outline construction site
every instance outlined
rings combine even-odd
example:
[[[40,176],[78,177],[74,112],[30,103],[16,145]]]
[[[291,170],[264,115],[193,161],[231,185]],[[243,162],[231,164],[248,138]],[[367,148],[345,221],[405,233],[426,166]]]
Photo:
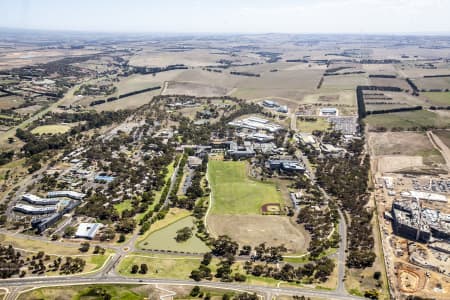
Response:
[[[413,294],[436,299],[447,299],[450,288],[450,208],[448,201],[450,194],[450,177],[446,175],[435,176],[427,175],[416,175],[392,173],[385,174],[376,178],[375,197],[377,204],[380,227],[390,288],[394,294],[406,297]]]

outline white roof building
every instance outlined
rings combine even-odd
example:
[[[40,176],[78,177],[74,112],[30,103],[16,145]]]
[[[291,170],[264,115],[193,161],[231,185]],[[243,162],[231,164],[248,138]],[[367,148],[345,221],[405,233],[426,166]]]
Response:
[[[94,238],[98,230],[103,227],[103,224],[99,223],[80,223],[75,234],[75,237],[79,238],[83,238],[92,239]]]

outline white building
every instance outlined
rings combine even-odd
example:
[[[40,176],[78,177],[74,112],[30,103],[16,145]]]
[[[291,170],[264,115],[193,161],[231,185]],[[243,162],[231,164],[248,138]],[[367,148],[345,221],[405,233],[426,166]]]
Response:
[[[75,234],[75,238],[80,238],[93,239],[97,233],[99,229],[103,227],[103,224],[99,223],[80,223]]]

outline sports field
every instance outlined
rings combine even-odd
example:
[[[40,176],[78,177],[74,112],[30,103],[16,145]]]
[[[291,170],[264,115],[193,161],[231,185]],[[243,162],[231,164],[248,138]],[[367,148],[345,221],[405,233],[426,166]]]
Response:
[[[208,168],[209,174],[209,179],[212,187],[213,197],[213,205],[211,210],[211,214],[260,214],[262,205],[268,203],[278,203],[282,204],[282,196],[276,189],[275,185],[268,183],[264,183],[249,179],[247,175],[247,162],[215,161],[210,161]]]
[[[39,126],[35,128],[31,131],[34,134],[55,134],[64,133],[70,130],[71,126],[69,125],[63,124],[59,124],[61,125],[47,125]]]

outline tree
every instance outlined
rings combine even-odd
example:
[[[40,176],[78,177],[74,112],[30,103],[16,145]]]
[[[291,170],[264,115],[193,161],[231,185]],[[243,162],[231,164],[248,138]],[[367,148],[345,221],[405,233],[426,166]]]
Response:
[[[374,273],[373,277],[375,280],[379,280],[381,277],[381,272],[377,271],[375,272]]]
[[[230,237],[225,235],[223,235],[218,237],[218,239],[214,240],[212,246],[213,250],[212,251],[213,254],[217,256],[225,256],[228,254],[232,255],[236,255],[238,247],[238,244],[234,241],[232,241]]]
[[[182,242],[186,241],[191,238],[193,234],[192,232],[192,228],[188,227],[183,227],[185,228],[179,229],[176,233],[175,241],[176,240],[178,242]]]
[[[147,264],[144,263],[140,265],[140,271],[138,271],[142,274],[146,274],[148,272],[148,268]]]
[[[76,228],[72,226],[69,226],[64,229],[64,234],[62,235],[66,238],[69,238],[73,236],[76,232]]]
[[[139,266],[134,264],[131,269],[131,273],[134,274],[136,274],[138,272],[139,268]]]
[[[118,242],[120,243],[124,242],[126,238],[125,235],[126,234],[121,233],[119,237]]]
[[[190,296],[193,297],[197,297],[200,293],[200,287],[198,286],[194,286],[190,293]]]
[[[368,290],[364,292],[364,297],[366,298],[373,299],[375,300],[379,298],[379,294],[377,290],[373,289],[372,290]]]
[[[79,249],[80,252],[88,252],[90,247],[90,246],[89,242],[83,242],[82,244],[81,242],[81,247]]]

